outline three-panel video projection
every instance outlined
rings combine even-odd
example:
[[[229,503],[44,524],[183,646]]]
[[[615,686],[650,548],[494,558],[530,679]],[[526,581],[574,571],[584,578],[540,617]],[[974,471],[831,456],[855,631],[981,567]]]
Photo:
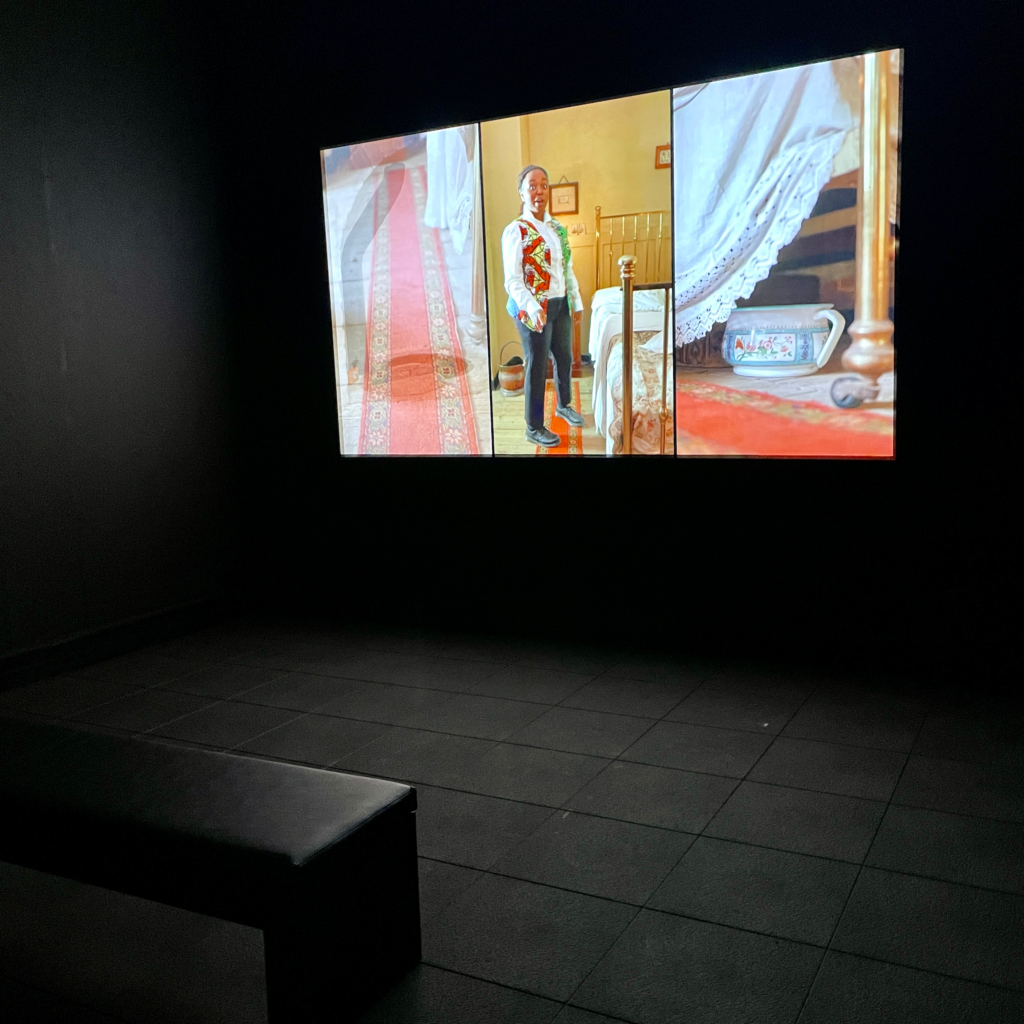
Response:
[[[901,50],[892,50],[327,149],[322,164],[341,451],[344,455],[776,457],[885,458],[894,457],[894,280],[898,241]]]

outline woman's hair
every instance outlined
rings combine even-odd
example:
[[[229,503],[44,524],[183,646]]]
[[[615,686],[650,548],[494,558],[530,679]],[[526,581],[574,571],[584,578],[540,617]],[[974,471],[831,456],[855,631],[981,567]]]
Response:
[[[537,165],[532,165],[532,164],[525,167],[519,174],[517,184],[517,191],[521,191],[522,185],[524,180],[529,173],[534,170],[540,170],[544,173],[545,177],[548,177],[546,169]]]

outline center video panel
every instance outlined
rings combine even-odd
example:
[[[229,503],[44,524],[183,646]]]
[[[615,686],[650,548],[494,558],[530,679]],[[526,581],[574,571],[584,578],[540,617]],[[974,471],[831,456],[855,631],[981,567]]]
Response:
[[[328,149],[321,152],[341,451],[345,455],[419,455],[893,458],[895,398],[893,327],[899,201],[898,168],[902,51],[893,50]]]
[[[634,285],[664,285],[636,292],[633,304],[633,452],[673,455],[671,304],[671,94],[664,91],[486,122],[481,127],[491,366],[496,369],[498,388],[493,395],[494,452],[511,455],[612,455],[622,450],[622,295],[619,257],[633,255]],[[661,422],[667,422],[663,448]]]

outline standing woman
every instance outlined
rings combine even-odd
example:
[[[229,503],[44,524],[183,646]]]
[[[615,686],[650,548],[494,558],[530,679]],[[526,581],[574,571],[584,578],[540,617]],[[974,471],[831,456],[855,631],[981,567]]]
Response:
[[[509,297],[507,310],[515,320],[525,357],[525,412],[527,441],[548,447],[559,446],[560,437],[544,426],[544,401],[548,356],[553,354],[558,398],[556,414],[572,426],[582,426],[585,418],[572,408],[571,373],[573,323],[581,320],[582,299],[573,268],[566,229],[547,210],[549,185],[546,170],[531,164],[519,174],[518,187],[523,204],[522,214],[505,228],[502,237],[504,284]]]

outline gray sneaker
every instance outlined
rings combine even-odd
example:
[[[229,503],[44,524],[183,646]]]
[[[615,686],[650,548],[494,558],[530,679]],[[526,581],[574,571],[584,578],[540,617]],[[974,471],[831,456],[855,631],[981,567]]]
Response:
[[[543,426],[536,428],[532,428],[528,426],[526,429],[526,438],[529,442],[547,447],[556,447],[560,445],[562,439],[557,435]]]
[[[558,406],[556,409],[556,415],[564,420],[570,425],[576,427],[582,427],[585,423],[584,417],[574,409]]]

